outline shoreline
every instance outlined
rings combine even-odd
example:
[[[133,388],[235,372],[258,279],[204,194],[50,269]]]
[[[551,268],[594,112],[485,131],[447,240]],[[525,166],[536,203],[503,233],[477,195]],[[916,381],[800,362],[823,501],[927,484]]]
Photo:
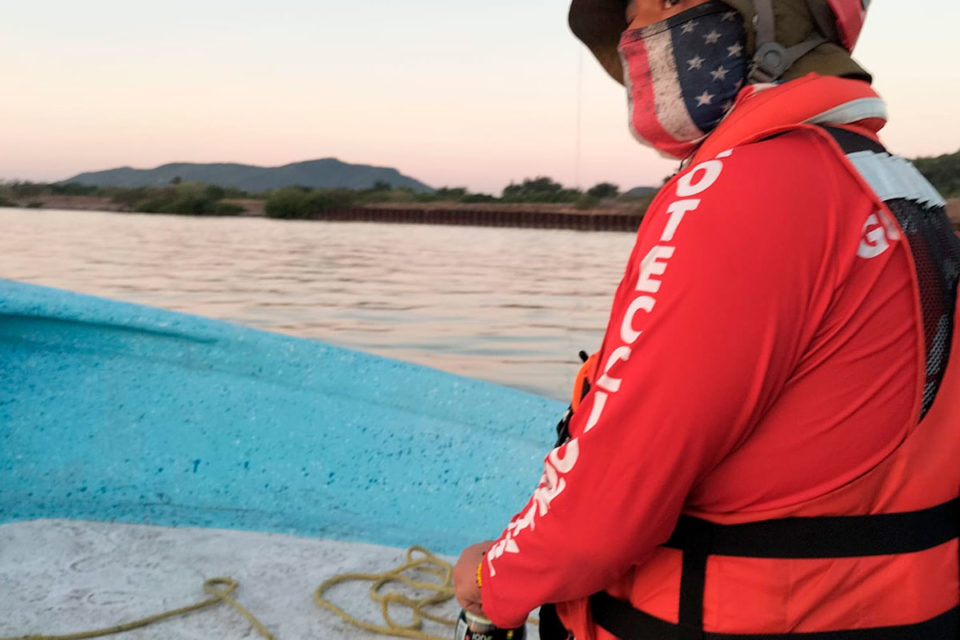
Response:
[[[385,203],[365,206],[336,207],[302,220],[319,221],[360,222],[528,228],[567,229],[587,231],[636,232],[646,210],[647,200],[634,202],[614,202],[590,209],[579,210],[568,204],[512,204],[490,203],[466,204],[444,202],[408,204]],[[99,211],[103,212],[134,213],[121,205],[101,196],[77,196],[43,195],[15,203],[19,208],[42,210]],[[221,202],[239,205],[244,211],[234,218],[267,218],[264,199],[225,199]],[[156,215],[149,213],[142,213],[138,215]]]
[[[404,224],[417,224],[567,229],[590,231],[624,231],[635,232],[643,218],[647,201],[634,202],[616,202],[589,209],[579,210],[567,204],[511,204],[491,203],[469,204],[447,203],[399,204],[384,203],[373,206],[332,208],[306,220],[325,221],[347,221]],[[16,203],[19,208],[133,213],[107,197],[92,196],[43,195]],[[224,202],[240,206],[244,211],[235,217],[268,217],[265,212],[265,200],[250,198],[238,199],[225,199]],[[947,214],[956,229],[960,230],[960,197],[947,200]]]

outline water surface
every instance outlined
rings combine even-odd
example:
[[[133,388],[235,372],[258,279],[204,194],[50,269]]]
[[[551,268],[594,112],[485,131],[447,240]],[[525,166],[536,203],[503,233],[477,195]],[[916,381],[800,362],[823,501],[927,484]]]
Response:
[[[206,218],[92,212],[0,209],[0,277],[171,309],[331,343],[409,361],[558,398],[566,397],[577,367],[576,352],[597,349],[605,327],[612,297],[634,240],[630,233],[361,223],[279,221],[259,218]]]

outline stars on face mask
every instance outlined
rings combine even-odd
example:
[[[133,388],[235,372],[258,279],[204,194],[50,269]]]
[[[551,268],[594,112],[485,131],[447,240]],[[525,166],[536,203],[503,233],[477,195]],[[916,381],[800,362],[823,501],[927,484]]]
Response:
[[[728,8],[716,9],[716,3],[708,3],[695,18],[672,26],[669,38],[679,86],[686,110],[694,124],[700,131],[711,131],[728,111],[742,84],[740,79],[744,73],[745,29],[739,12]]]

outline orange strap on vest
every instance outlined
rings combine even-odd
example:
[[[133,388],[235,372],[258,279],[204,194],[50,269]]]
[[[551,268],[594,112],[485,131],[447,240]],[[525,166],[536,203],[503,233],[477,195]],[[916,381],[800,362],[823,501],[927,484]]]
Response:
[[[599,355],[599,351],[587,356],[586,352],[581,351],[580,356],[583,361],[583,363],[577,374],[572,391],[570,407],[572,411],[576,411],[583,399],[589,391],[591,382],[595,377]]]
[[[593,380],[597,371],[597,364],[599,357],[599,352],[589,356],[585,351],[580,351],[579,355],[583,363],[577,374],[572,390],[570,406],[556,426],[557,438],[555,448],[559,447],[568,441],[570,437],[569,428],[571,418],[580,405],[583,399],[589,392]]]

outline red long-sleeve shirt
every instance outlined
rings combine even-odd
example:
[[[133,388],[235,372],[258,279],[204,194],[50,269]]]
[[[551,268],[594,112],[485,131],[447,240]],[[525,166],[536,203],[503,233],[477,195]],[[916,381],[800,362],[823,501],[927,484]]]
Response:
[[[908,251],[890,222],[828,143],[814,131],[802,130],[742,146],[693,166],[666,185],[649,209],[616,295],[600,355],[598,378],[571,422],[572,441],[547,456],[542,484],[486,555],[482,570],[484,611],[498,627],[516,627],[537,605],[581,599],[614,583],[668,539],[681,512],[720,514],[775,509],[821,495],[858,477],[888,455],[907,434],[919,382],[916,306]]]

